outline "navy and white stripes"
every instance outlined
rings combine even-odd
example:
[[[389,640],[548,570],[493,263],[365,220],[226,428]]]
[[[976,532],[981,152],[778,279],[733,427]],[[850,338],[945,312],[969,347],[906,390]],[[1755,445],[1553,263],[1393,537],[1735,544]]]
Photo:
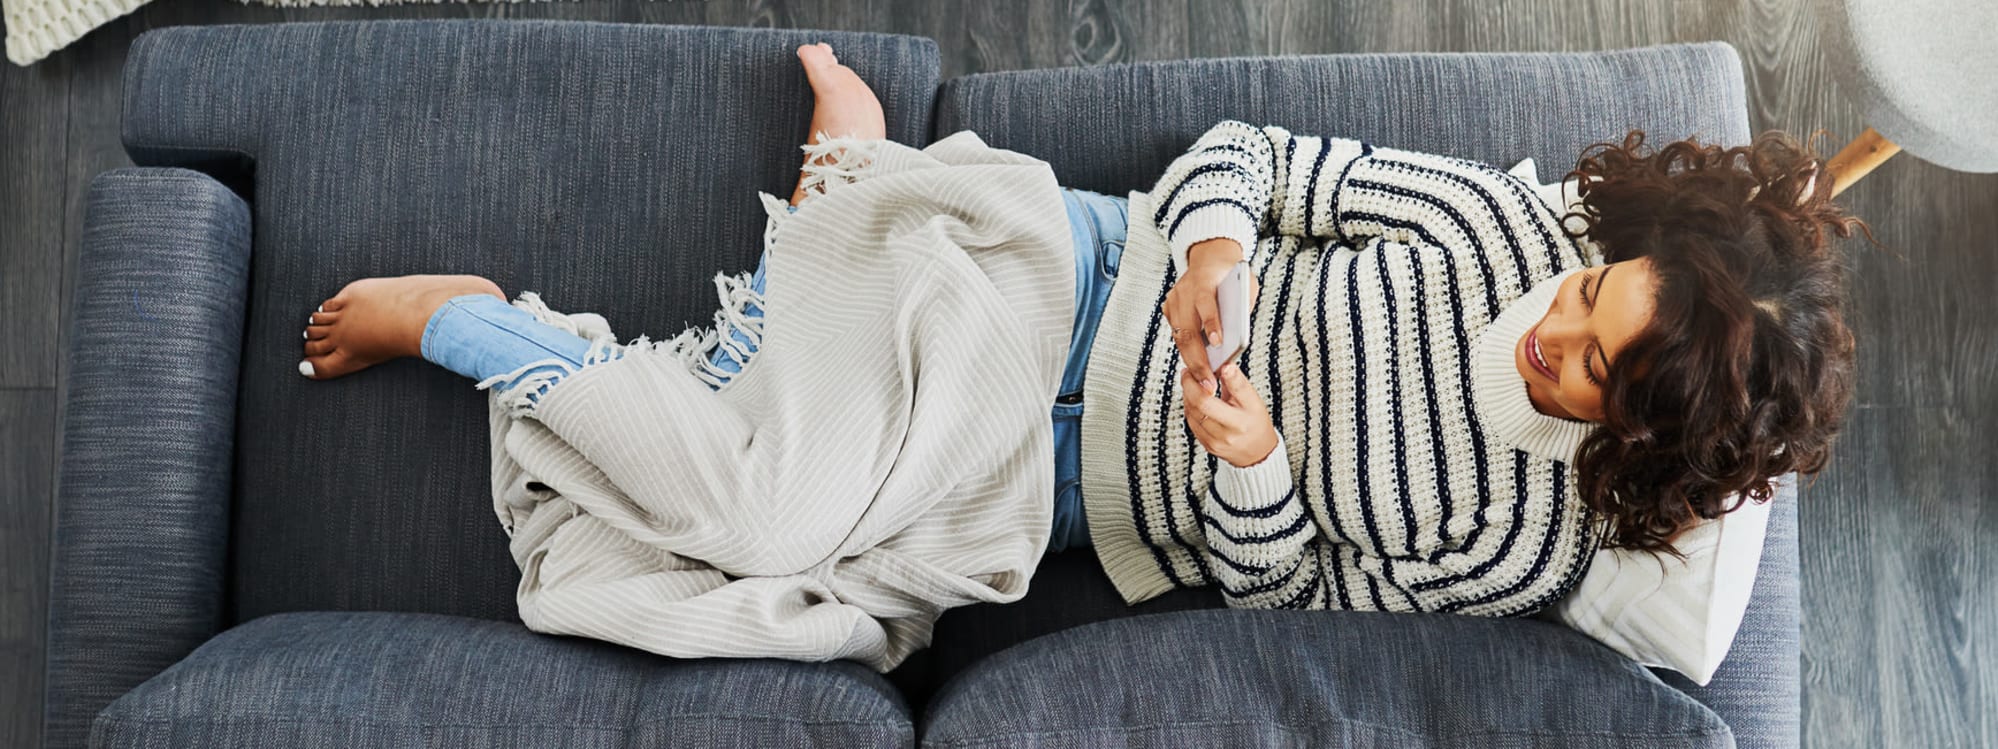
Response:
[[[1516,371],[1506,376],[1513,344],[1548,308],[1553,278],[1601,262],[1593,247],[1567,238],[1553,212],[1511,174],[1481,163],[1226,120],[1209,130],[1169,167],[1150,193],[1133,193],[1131,232],[1093,356],[1083,421],[1083,492],[1099,557],[1128,603],[1144,600],[1176,586],[1218,584],[1231,606],[1436,611],[1492,616],[1530,614],[1567,592],[1594,553],[1597,536],[1565,462],[1589,427],[1534,412]],[[1279,447],[1260,464],[1239,469],[1206,453],[1186,428],[1177,384],[1178,352],[1158,321],[1158,300],[1184,270],[1189,246],[1217,236],[1238,240],[1260,283],[1244,370],[1268,403],[1280,434]]]

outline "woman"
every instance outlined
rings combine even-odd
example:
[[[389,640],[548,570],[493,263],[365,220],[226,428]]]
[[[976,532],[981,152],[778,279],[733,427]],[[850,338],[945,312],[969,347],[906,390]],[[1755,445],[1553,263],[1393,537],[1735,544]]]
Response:
[[[1219,584],[1230,606],[1437,611],[1493,616],[1532,613],[1567,592],[1600,544],[1659,551],[1690,524],[1728,512],[1733,494],[1766,501],[1775,475],[1821,469],[1851,393],[1852,338],[1839,316],[1842,276],[1824,228],[1844,238],[1859,221],[1840,216],[1810,154],[1779,133],[1734,150],[1681,142],[1642,156],[1640,133],[1580,159],[1581,227],[1571,230],[1521,182],[1484,164],[1225,120],[1204,135],[1147,192],[1132,200],[1064,188],[1076,249],[1076,316],[1060,396],[1054,405],[1057,492],[1050,550],[1091,544],[1128,603],[1180,586]],[[308,321],[302,375],[337,377],[394,357],[419,355],[489,386],[543,393],[586,359],[590,343],[507,304],[499,286],[473,275],[359,279],[324,302]],[[818,100],[811,132],[885,138],[881,108],[869,88],[823,44],[798,49]],[[724,305],[692,371],[719,389],[758,346],[762,267],[753,276],[717,279]],[[1210,371],[1200,337],[1218,335],[1214,288],[1227,269],[1246,259],[1257,281],[1250,343],[1234,364]]]

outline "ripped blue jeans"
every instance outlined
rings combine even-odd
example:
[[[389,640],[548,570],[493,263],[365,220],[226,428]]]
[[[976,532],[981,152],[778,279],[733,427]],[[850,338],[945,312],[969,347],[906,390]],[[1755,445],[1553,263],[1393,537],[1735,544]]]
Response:
[[[1082,389],[1090,347],[1117,271],[1126,236],[1127,198],[1063,187],[1062,192],[1076,249],[1076,305],[1070,345],[1059,394],[1052,408],[1056,464],[1054,517],[1048,552],[1091,545],[1080,495],[1080,432]],[[530,313],[491,294],[467,294],[447,300],[429,319],[421,339],[422,358],[479,382],[511,374],[491,386],[498,392],[537,374],[542,381],[530,399],[552,387],[563,373],[582,367],[592,342],[538,320]],[[713,348],[693,371],[716,390],[755,353],[760,333],[730,324],[730,309],[717,313]],[[765,261],[761,258],[747,285],[755,293],[742,295],[738,316],[746,320],[764,316],[760,302],[765,280]],[[571,364],[568,371],[552,363],[531,368],[527,365],[553,357]]]

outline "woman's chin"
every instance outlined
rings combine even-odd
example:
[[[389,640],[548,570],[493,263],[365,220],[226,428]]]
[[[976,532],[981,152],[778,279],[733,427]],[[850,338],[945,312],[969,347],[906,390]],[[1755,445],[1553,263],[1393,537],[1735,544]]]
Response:
[[[1527,387],[1530,400],[1535,410],[1544,415],[1570,420],[1581,421],[1565,409],[1549,394],[1543,391],[1532,378],[1539,376],[1537,372],[1528,374]]]

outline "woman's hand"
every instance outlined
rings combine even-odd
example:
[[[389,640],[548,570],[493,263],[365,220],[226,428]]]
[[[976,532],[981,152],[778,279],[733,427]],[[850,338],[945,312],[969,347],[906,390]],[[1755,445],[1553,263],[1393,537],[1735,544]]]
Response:
[[[1187,421],[1197,439],[1208,452],[1241,469],[1255,465],[1269,456],[1279,440],[1264,401],[1236,362],[1230,362],[1220,372],[1227,393],[1224,398],[1201,386],[1188,369],[1182,369],[1180,376]]]
[[[1234,239],[1214,238],[1190,245],[1186,269],[1166,296],[1162,310],[1173,331],[1174,341],[1182,360],[1208,393],[1214,391],[1214,368],[1207,360],[1206,345],[1219,345],[1222,336],[1217,293],[1218,286],[1232,268],[1243,259],[1243,247]],[[1255,299],[1259,284],[1251,277],[1250,299]]]

